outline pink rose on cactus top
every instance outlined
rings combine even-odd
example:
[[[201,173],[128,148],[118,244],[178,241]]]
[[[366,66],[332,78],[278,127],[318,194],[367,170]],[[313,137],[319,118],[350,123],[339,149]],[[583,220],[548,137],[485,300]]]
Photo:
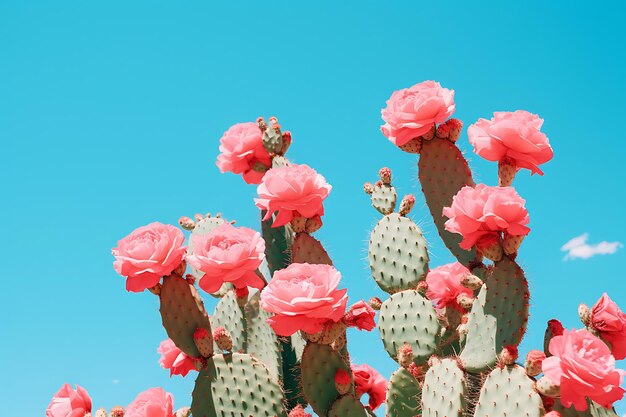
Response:
[[[525,202],[512,187],[492,187],[480,184],[475,187],[465,186],[454,196],[451,206],[443,208],[443,215],[449,218],[445,224],[446,231],[461,234],[463,239],[459,246],[464,249],[469,250],[482,239],[495,239],[501,231],[516,236],[529,234],[530,229],[526,226],[529,222],[529,217],[525,206]]]
[[[598,331],[601,337],[605,340],[610,343],[613,356],[618,360],[626,359],[626,314],[622,312],[618,305],[610,299],[606,292],[592,308],[591,321],[591,327]]]
[[[118,246],[112,249],[112,253],[115,257],[114,268],[119,274],[127,278],[126,283],[126,290],[133,292],[140,292],[159,283],[161,277],[168,275],[178,267],[184,258],[186,248],[182,246],[184,241],[184,236],[181,230],[173,226],[155,222],[148,225],[140,227],[118,242]]]
[[[513,112],[496,112],[491,120],[481,119],[469,127],[468,132],[469,141],[474,147],[474,151],[480,156],[490,161],[500,161],[507,160],[513,163],[516,167],[529,169],[534,173],[544,174],[538,166],[552,159],[553,151],[545,134],[540,131],[543,120],[536,115],[525,111],[520,110]]]
[[[192,242],[193,248],[187,258],[188,263],[204,273],[199,282],[199,286],[208,293],[214,293],[218,291],[224,282],[230,282],[237,288],[251,287],[261,289],[264,285],[264,281],[257,275],[256,271],[265,257],[265,243],[260,234],[252,229],[241,227],[235,227],[227,221],[206,235],[192,235]]]
[[[278,336],[289,336],[300,330],[310,334],[318,333],[329,321],[336,322],[340,321],[344,315],[347,302],[347,289],[337,290],[341,275],[333,266],[319,264],[296,263],[276,272],[266,288],[261,293],[261,308],[275,315],[267,320]]]
[[[376,409],[386,400],[387,380],[377,371],[368,365],[356,365],[352,364],[351,368],[354,378],[356,393],[357,397],[360,397],[364,394],[368,394],[369,398],[368,406],[372,411]]]
[[[168,338],[168,339],[162,341],[158,347],[157,351],[161,356],[158,363],[165,369],[170,369],[170,376],[177,375],[186,376],[190,370],[197,370],[194,359],[183,352],[178,348],[172,340]]]
[[[565,330],[562,335],[552,338],[549,345],[549,351],[553,356],[545,359],[542,364],[542,369],[545,376],[554,383],[560,386],[560,393],[561,401],[565,407],[574,406],[576,410],[583,411],[587,409],[586,397],[607,408],[624,396],[625,391],[621,386],[626,372],[615,368],[615,360],[606,344],[588,331],[584,330]]]
[[[263,220],[270,219],[273,213],[277,211],[277,215],[272,227],[282,226],[290,222],[295,215],[300,215],[306,218],[313,218],[324,214],[323,200],[329,195],[332,188],[321,175],[307,165],[289,165],[291,166],[273,168],[266,173],[262,183],[258,186],[257,190],[259,197],[254,200],[258,208],[268,211]]]
[[[465,311],[458,305],[457,298],[461,293],[473,298],[473,292],[461,284],[461,279],[471,272],[459,262],[454,262],[430,270],[426,278],[427,288],[426,296],[430,299],[437,309],[441,309],[451,307],[460,311]]]
[[[361,300],[350,307],[343,319],[343,322],[349,327],[355,327],[361,330],[372,331],[376,325],[374,318],[375,318],[375,311],[371,306],[364,301]]]
[[[168,393],[161,388],[151,388],[139,394],[126,408],[125,413],[125,417],[173,417],[173,402],[174,400],[172,394]]]
[[[425,81],[409,88],[395,91],[387,102],[387,107],[381,111],[382,117],[386,123],[381,128],[382,133],[395,145],[401,146],[413,139],[421,136],[428,132],[435,124],[443,122],[455,112],[454,91],[442,87],[437,81]]]
[[[217,165],[221,172],[232,172],[236,174],[242,174],[244,181],[249,184],[258,184],[261,182],[266,170],[271,166],[271,157],[264,147],[262,139],[262,132],[257,124],[249,122],[236,124],[228,129],[224,134],[220,140],[220,154],[217,159]],[[254,170],[255,164],[260,164],[261,170]]]
[[[92,410],[92,402],[90,397],[85,389],[77,385],[75,391],[69,384],[65,383],[53,397],[46,410],[46,417],[83,417]]]

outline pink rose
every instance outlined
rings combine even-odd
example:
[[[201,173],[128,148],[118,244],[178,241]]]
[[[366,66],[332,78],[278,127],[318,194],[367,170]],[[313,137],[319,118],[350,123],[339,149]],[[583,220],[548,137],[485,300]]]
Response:
[[[455,112],[454,91],[442,87],[437,81],[425,81],[409,88],[395,91],[387,102],[387,107],[381,111],[382,119],[387,123],[381,127],[382,133],[393,143],[397,146],[401,146],[413,139],[421,136],[428,132],[435,124],[443,122]]]
[[[74,391],[69,384],[65,383],[53,397],[46,411],[46,417],[83,417],[92,410],[92,402],[90,397],[85,389],[77,385]]]
[[[351,368],[354,378],[357,397],[361,397],[364,394],[368,394],[369,398],[369,407],[372,411],[376,409],[386,400],[387,380],[383,377],[374,369],[368,365],[356,365],[352,364]]]
[[[474,146],[474,151],[480,156],[490,161],[498,161],[509,160],[519,168],[526,168],[535,173],[544,174],[537,166],[552,159],[553,151],[545,134],[539,131],[544,121],[536,115],[525,111],[520,110],[513,112],[496,112],[491,120],[480,119],[467,130],[470,143]]]
[[[467,250],[471,249],[479,240],[497,237],[501,231],[515,236],[527,235],[530,229],[526,226],[529,222],[528,212],[524,206],[525,202],[512,187],[492,187],[480,184],[474,188],[469,186],[464,187],[454,196],[451,207],[443,208],[443,215],[450,219],[444,224],[447,231],[460,234],[464,237],[459,247]]]
[[[442,309],[447,307],[451,307],[460,311],[465,311],[459,305],[457,301],[457,297],[462,294],[472,297],[474,296],[473,292],[461,284],[461,279],[470,273],[469,269],[457,262],[453,262],[430,270],[426,278],[427,288],[426,296],[431,300],[437,309]]]
[[[566,408],[574,405],[576,410],[583,411],[587,409],[586,397],[607,408],[624,396],[625,390],[620,387],[626,372],[615,368],[615,360],[606,344],[585,329],[569,331],[565,330],[561,336],[553,337],[549,345],[549,351],[553,356],[545,359],[542,364],[543,373],[548,379],[560,387],[560,393],[561,401]]]
[[[603,339],[610,343],[613,356],[618,360],[626,359],[626,314],[623,313],[616,303],[612,301],[606,293],[605,293],[592,308],[591,321],[591,327],[598,331]]]
[[[321,175],[307,165],[289,165],[291,166],[273,168],[267,172],[257,190],[259,197],[254,200],[258,208],[268,211],[263,220],[271,218],[272,214],[277,211],[277,216],[272,226],[278,227],[289,223],[295,215],[300,215],[306,218],[313,218],[324,214],[323,200],[328,196],[332,188]]]
[[[224,134],[220,140],[220,154],[217,159],[217,165],[221,172],[232,172],[236,174],[243,174],[244,181],[249,184],[258,184],[261,182],[265,172],[271,165],[271,157],[264,147],[262,139],[262,132],[257,124],[249,122],[236,124],[228,129]],[[253,169],[256,163],[264,170],[257,170]]]
[[[151,388],[139,394],[126,408],[125,417],[173,417],[173,396],[169,393],[165,392],[162,388]]]
[[[186,248],[182,246],[184,239],[182,231],[173,226],[156,222],[140,227],[118,242],[118,246],[112,249],[112,253],[115,257],[114,268],[120,275],[127,277],[126,284],[127,291],[136,292],[141,292],[158,284],[162,276],[167,276],[179,266],[185,254]]]
[[[187,355],[180,350],[170,338],[162,341],[158,347],[157,351],[161,356],[158,363],[165,369],[170,369],[170,376],[177,375],[186,376],[190,370],[197,370],[194,358]]]
[[[275,315],[267,320],[278,336],[289,336],[300,330],[313,335],[320,331],[328,321],[337,322],[343,318],[347,302],[347,289],[337,290],[341,275],[333,266],[318,264],[294,263],[284,269],[275,272],[273,277],[266,288],[261,293],[261,304],[262,308]]]
[[[355,327],[361,330],[372,331],[376,325],[374,318],[375,318],[375,312],[370,305],[363,301],[359,301],[350,307],[343,320],[347,327]]]
[[[252,229],[241,227],[235,227],[227,221],[206,235],[192,235],[193,248],[192,253],[187,256],[188,263],[205,274],[199,280],[199,286],[208,293],[214,293],[218,291],[224,282],[230,282],[237,288],[251,287],[261,289],[266,283],[257,275],[256,271],[265,257],[265,243],[260,234]]]

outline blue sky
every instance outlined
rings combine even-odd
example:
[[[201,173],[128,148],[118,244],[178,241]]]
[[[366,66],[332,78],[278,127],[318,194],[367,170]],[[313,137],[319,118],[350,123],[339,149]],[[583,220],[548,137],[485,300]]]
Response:
[[[290,159],[313,166],[335,187],[326,204],[325,226],[318,234],[342,273],[352,301],[382,294],[369,275],[366,253],[368,234],[380,217],[362,192],[362,182],[375,180],[379,167],[391,166],[399,193],[417,193],[418,203],[412,214],[429,239],[433,267],[450,261],[419,194],[415,158],[396,149],[379,132],[381,108],[392,91],[431,78],[456,91],[457,117],[469,124],[496,111],[524,109],[541,115],[556,156],[545,168],[545,177],[518,175],[515,186],[528,203],[532,230],[519,253],[532,289],[530,326],[523,350],[541,346],[545,321],[558,316],[569,327],[578,326],[576,309],[579,302],[594,303],[604,290],[626,309],[623,269],[626,251],[566,261],[560,247],[573,238],[588,233],[589,243],[625,241],[623,122],[626,67],[620,3],[538,2],[492,4],[472,2],[318,2],[306,5],[289,2],[162,2],[0,1],[0,172],[3,278],[0,326],[4,335],[0,347],[0,387],[5,415],[41,416],[51,396],[64,381],[85,386],[98,406],[127,405],[140,390],[159,385],[175,394],[177,406],[187,405],[194,378],[171,377],[157,366],[156,348],[164,336],[154,295],[125,293],[123,280],[113,272],[110,247],[136,227],[154,221],[174,224],[180,215],[220,211],[239,224],[258,228],[258,212],[252,201],[256,190],[234,175],[221,175],[215,166],[219,136],[232,124],[274,114],[294,136]],[[354,361],[372,363],[387,377],[395,368],[375,334],[353,332],[349,340]],[[496,184],[496,166],[467,152],[477,180]],[[458,144],[470,152],[465,131]]]

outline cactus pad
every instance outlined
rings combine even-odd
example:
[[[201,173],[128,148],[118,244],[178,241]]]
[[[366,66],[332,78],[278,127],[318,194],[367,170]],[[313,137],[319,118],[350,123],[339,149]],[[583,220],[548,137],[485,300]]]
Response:
[[[276,335],[266,321],[271,315],[261,308],[259,303],[260,297],[260,292],[256,292],[250,299],[245,307],[245,316],[247,323],[247,353],[257,358],[269,369],[271,374],[274,379],[279,380],[282,375],[282,368],[281,345]]]
[[[264,147],[269,153],[273,154],[280,153],[283,148],[283,137],[280,131],[270,127],[263,131],[262,139]]]
[[[367,417],[368,414],[363,406],[360,401],[350,394],[348,394],[341,397],[334,402],[331,407],[328,413],[328,417]]]
[[[321,264],[332,265],[332,261],[322,245],[318,240],[306,233],[298,233],[295,238],[292,245],[292,251],[291,255],[293,263],[298,263]]]
[[[466,387],[464,375],[454,360],[447,358],[433,364],[426,374],[423,386],[422,397],[422,408],[423,412],[422,417],[437,417],[441,416],[452,417],[458,417],[462,416],[465,405],[465,395]]]
[[[223,327],[231,334],[233,345],[233,351],[246,350],[247,333],[246,324],[246,319],[242,310],[237,303],[236,295],[234,291],[230,291],[225,296],[221,298],[215,308],[214,314],[211,319],[212,328]]]
[[[391,293],[403,290],[416,288],[417,284],[427,276],[429,258],[425,240],[419,227],[409,218],[394,213],[382,218],[372,232],[369,244],[368,255],[373,278],[384,291]]]
[[[394,210],[396,205],[397,199],[397,193],[394,187],[390,185],[384,184],[378,184],[374,186],[372,194],[371,193],[372,206],[383,215],[391,214]]]
[[[291,263],[290,251],[294,237],[294,233],[289,225],[273,228],[272,225],[275,217],[273,215],[272,218],[262,222],[262,235],[266,245],[265,253],[270,272],[286,268]],[[264,217],[266,212],[262,211],[261,216]]]
[[[393,373],[389,381],[386,400],[387,416],[392,417],[412,417],[420,415],[421,407],[420,398],[421,400],[421,391],[419,383],[409,371],[402,367]]]
[[[411,346],[413,354],[413,360],[416,365],[420,365],[426,362],[431,355],[436,351],[441,331],[435,310],[430,301],[424,298],[416,290],[408,290],[394,294],[382,304],[378,326],[385,349],[395,361],[397,357],[397,349],[406,342]]]
[[[540,417],[542,414],[542,401],[539,395],[534,389],[534,381],[527,376],[523,368],[515,365],[503,369],[497,368],[493,370],[487,378],[480,392],[480,396],[475,411],[474,417],[492,417],[496,416],[517,417]]]

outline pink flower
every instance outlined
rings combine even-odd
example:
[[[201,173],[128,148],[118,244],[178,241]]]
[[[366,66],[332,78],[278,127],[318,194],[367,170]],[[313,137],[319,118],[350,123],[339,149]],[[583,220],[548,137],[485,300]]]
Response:
[[[369,331],[373,330],[376,325],[374,318],[375,316],[375,312],[370,305],[363,301],[359,301],[351,306],[342,321],[349,327],[356,327],[360,330],[364,330]]]
[[[321,175],[307,165],[289,165],[291,166],[273,168],[267,172],[257,190],[259,197],[254,200],[258,208],[267,211],[264,220],[271,218],[272,214],[277,211],[277,216],[272,226],[278,227],[289,223],[295,215],[300,215],[306,218],[313,218],[324,214],[323,200],[328,196],[332,188]]]
[[[356,391],[356,395],[359,397],[367,393],[369,397],[369,407],[372,411],[376,409],[386,400],[387,380],[374,369],[368,365],[356,365],[352,364],[351,368],[354,378]]]
[[[65,383],[53,397],[46,411],[46,417],[83,417],[92,410],[92,403],[90,397],[85,389],[77,385],[74,391],[69,384]]]
[[[620,387],[626,372],[615,368],[615,359],[604,342],[586,330],[565,330],[563,335],[552,338],[549,345],[549,350],[552,356],[543,361],[542,368],[544,375],[551,381],[560,387],[561,401],[566,408],[574,405],[576,410],[583,411],[587,409],[586,397],[607,408],[624,396],[625,390]]]
[[[264,147],[262,139],[262,132],[257,124],[248,122],[236,124],[228,129],[224,134],[220,140],[220,148],[221,153],[217,159],[217,165],[221,172],[232,172],[236,174],[243,174],[244,181],[249,184],[260,184],[264,175],[264,171],[259,171],[252,169],[256,164],[260,164],[266,169],[271,167],[271,157]]]
[[[519,110],[514,112],[496,112],[491,120],[481,119],[469,127],[468,132],[469,141],[474,147],[474,151],[480,156],[490,161],[510,160],[519,168],[526,168],[535,173],[544,174],[537,166],[552,159],[553,151],[545,134],[539,131],[544,121],[536,115],[525,111]]]
[[[347,302],[347,289],[337,290],[341,275],[333,266],[318,264],[295,263],[282,270],[277,271],[268,285],[261,293],[261,304],[262,308],[275,315],[267,320],[278,336],[289,336],[300,330],[310,334],[318,333],[328,321],[337,322],[343,317]]]
[[[230,282],[237,288],[244,288],[248,286],[260,289],[264,287],[264,282],[255,272],[262,262],[264,258],[265,243],[259,233],[251,229],[243,227],[235,227],[226,222],[206,235],[192,235],[193,251],[187,257],[188,263],[205,274],[199,280],[199,286],[208,293],[214,293],[218,291],[224,282]]]
[[[451,207],[445,207],[442,214],[450,219],[444,224],[447,231],[460,234],[464,237],[459,247],[467,250],[471,249],[479,240],[497,237],[500,232],[506,232],[512,236],[527,235],[530,229],[526,226],[529,222],[528,212],[524,206],[525,202],[512,187],[490,187],[480,183],[474,188],[466,185],[454,196]]]
[[[459,262],[454,262],[429,270],[426,280],[428,287],[426,295],[433,303],[437,309],[442,309],[447,307],[451,307],[463,312],[457,301],[457,297],[462,294],[473,297],[473,292],[461,284],[461,279],[471,272]]]
[[[411,140],[427,133],[435,124],[443,122],[455,112],[454,91],[442,87],[437,81],[425,81],[409,88],[395,91],[387,102],[387,107],[381,111],[382,117],[386,124],[381,127],[382,133],[393,143],[398,146],[402,146]]]
[[[169,393],[165,392],[162,388],[151,388],[139,394],[134,401],[129,404],[126,408],[125,417],[173,417],[173,396]]]
[[[186,376],[190,370],[197,370],[194,359],[184,353],[176,346],[172,340],[168,338],[168,339],[162,341],[158,347],[157,351],[161,356],[158,363],[164,368],[170,370],[170,376],[177,375]]]
[[[186,248],[182,246],[184,239],[182,231],[173,226],[155,222],[148,225],[140,227],[118,242],[118,246],[112,249],[112,253],[115,257],[114,268],[120,275],[127,277],[126,284],[127,291],[140,292],[152,287],[159,283],[161,277],[169,275],[182,262]]]
[[[605,292],[603,295],[593,307],[591,317],[591,327],[598,331],[603,339],[610,343],[613,356],[618,360],[626,359],[626,314],[623,313],[616,303],[612,301]]]

